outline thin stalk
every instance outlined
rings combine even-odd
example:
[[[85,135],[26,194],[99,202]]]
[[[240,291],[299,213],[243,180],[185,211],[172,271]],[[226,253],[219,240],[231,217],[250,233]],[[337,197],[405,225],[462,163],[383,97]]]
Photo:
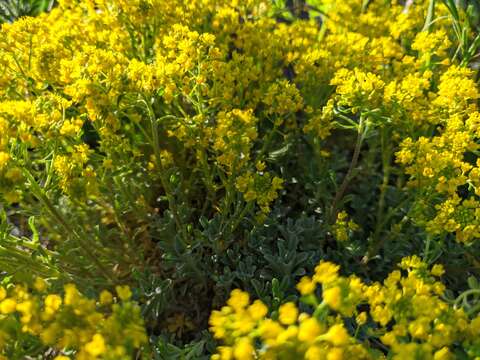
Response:
[[[161,154],[157,120],[152,107],[145,96],[141,101],[145,103],[149,116],[150,120],[153,143],[153,148],[155,156],[155,161],[159,171],[160,180],[165,191],[170,208],[173,214],[175,223],[181,234],[186,245],[188,242],[188,238],[181,220],[175,200],[172,193],[168,179],[165,178],[165,174],[163,165],[161,161]]]
[[[78,244],[81,249],[85,254],[96,266],[104,276],[114,283],[116,282],[113,276],[103,265],[98,259],[91,251],[89,246],[82,238],[70,225],[57,210],[48,197],[45,193],[43,189],[36,181],[32,174],[26,169],[22,167],[24,174],[30,182],[32,189],[32,191],[35,195],[48,210],[51,214],[66,231],[68,234],[72,234],[75,240]]]
[[[435,10],[435,6],[436,0],[430,0],[428,10],[426,20],[423,29],[423,31],[427,31],[430,32],[433,22]]]
[[[254,203],[249,201],[240,213],[236,218],[235,222],[232,225],[230,229],[230,232],[233,233],[240,224],[241,222],[244,218],[247,213],[254,208]]]
[[[480,289],[471,289],[464,292],[458,296],[454,303],[454,307],[457,308],[463,300],[464,301],[468,296],[476,294],[479,295],[480,295]]]
[[[351,162],[343,181],[341,185],[337,191],[331,207],[331,217],[330,221],[333,225],[337,217],[339,203],[343,197],[348,186],[350,182],[353,178],[353,172],[357,165],[361,149],[365,135],[365,129],[363,116],[361,116],[359,122],[357,134],[357,138]]]

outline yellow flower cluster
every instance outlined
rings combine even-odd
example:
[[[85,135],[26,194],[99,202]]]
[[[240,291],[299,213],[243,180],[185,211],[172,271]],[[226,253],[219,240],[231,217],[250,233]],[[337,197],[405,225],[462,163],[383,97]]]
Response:
[[[447,57],[447,51],[451,45],[445,30],[441,29],[434,32],[423,31],[418,33],[415,38],[412,44],[412,49],[417,51],[422,55],[418,58],[420,62],[428,63],[434,55],[443,59]]]
[[[16,168],[18,162],[41,163],[42,174],[70,196],[84,198],[98,195],[98,180],[107,169],[102,164],[118,164],[134,158],[153,173],[162,171],[151,160],[174,147],[188,153],[181,156],[173,152],[168,166],[196,167],[213,207],[221,208],[225,192],[233,191],[236,182],[249,203],[252,199],[252,174],[258,162],[265,162],[270,146],[296,135],[299,127],[313,137],[312,142],[325,139],[337,125],[339,109],[355,123],[359,115],[377,123],[394,122],[400,137],[413,137],[417,130],[445,124],[450,117],[474,111],[472,103],[478,98],[470,70],[449,64],[448,52],[451,46],[446,6],[438,2],[432,32],[424,29],[429,1],[401,2],[370,1],[362,5],[359,1],[323,1],[321,9],[326,15],[321,26],[313,19],[281,23],[272,18],[272,2],[259,0],[239,1],[222,0],[160,1],[89,0],[85,1],[60,1],[59,7],[36,18],[25,18],[2,27],[0,93],[0,195],[8,201],[20,201],[23,184]],[[269,194],[257,204],[265,212],[276,197],[280,182],[272,175],[269,189],[261,187]],[[97,136],[95,156],[90,156],[92,141],[86,138],[88,127]],[[462,238],[469,239],[477,235],[466,235]],[[427,167],[421,173],[430,174]],[[152,148],[143,148],[147,142]]]
[[[440,360],[456,358],[455,353],[459,351],[471,358],[478,357],[480,316],[470,319],[461,308],[455,308],[443,299],[445,286],[436,279],[444,273],[443,266],[435,265],[430,269],[416,256],[403,258],[398,270],[393,271],[382,283],[366,284],[355,276],[343,277],[339,275],[339,267],[331,262],[322,262],[316,267],[314,277],[303,277],[297,286],[302,296],[301,301],[310,307],[312,311],[302,312],[294,302],[287,302],[269,316],[267,307],[258,299],[251,303],[248,294],[239,290],[234,290],[225,307],[212,313],[210,320],[211,332],[225,344],[218,348],[217,359],[323,359],[409,359],[415,354],[415,358]],[[360,340],[359,334],[368,324],[369,330]],[[321,297],[316,296],[320,293],[317,285],[321,285]]]
[[[323,108],[312,102],[307,90],[304,94],[307,105],[316,105],[305,127],[306,132],[325,138],[330,132],[335,113],[340,109],[356,122],[358,116],[365,116],[376,125],[394,122],[399,136],[407,137],[413,132],[441,123],[445,110],[444,105],[449,103],[453,108],[452,97],[459,101],[466,93],[462,90],[461,95],[447,94],[458,87],[447,86],[447,77],[455,77],[454,73],[469,71],[455,66],[450,67],[448,51],[451,47],[448,24],[445,20],[448,9],[440,3],[436,7],[435,31],[424,31],[429,2],[424,1],[408,3],[372,1],[367,3],[326,1],[321,9],[326,13],[324,33],[315,35],[321,37],[323,41],[310,44],[306,50],[295,57],[292,64],[302,89],[316,90],[316,100],[323,100]],[[457,77],[458,86],[464,89],[468,84]],[[327,90],[326,83],[333,87],[333,94]],[[468,94],[464,101],[474,98],[474,94]],[[316,87],[312,80],[313,73]]]
[[[263,213],[267,213],[270,211],[269,204],[278,197],[278,192],[282,187],[283,180],[278,177],[272,177],[269,173],[261,171],[254,173],[249,172],[238,178],[236,186],[239,191],[244,194],[244,197],[247,202],[255,201],[260,207]]]
[[[298,309],[294,303],[286,303],[279,307],[277,320],[266,317],[268,308],[261,302],[257,300],[250,304],[248,294],[239,290],[234,290],[226,306],[221,311],[213,312],[210,321],[212,331],[215,337],[226,342],[227,346],[219,346],[217,354],[212,358],[226,360],[232,359],[245,360],[258,358],[267,359],[280,359],[299,358],[312,359],[340,359],[344,356],[354,356],[359,359],[366,358],[367,351],[349,335],[343,324],[337,323],[333,318],[323,322],[305,313],[300,314]],[[255,348],[259,339],[264,345],[259,349]]]
[[[336,126],[352,128],[362,117],[370,128],[394,123],[395,128],[393,140],[401,142],[396,162],[404,166],[412,187],[416,187],[413,216],[414,220],[436,236],[454,232],[458,241],[470,242],[480,237],[477,182],[478,165],[476,166],[478,134],[476,101],[479,97],[474,71],[451,63],[449,56],[452,45],[447,19],[448,9],[440,3],[435,8],[435,22],[426,27],[429,2],[390,2],[372,1],[367,3],[324,1],[321,9],[327,14],[322,34],[306,23],[296,33],[298,41],[308,45],[304,50],[288,53],[288,63],[292,68],[307,106],[305,110],[309,115],[304,131],[321,139],[326,138]],[[314,89],[316,98],[309,97],[309,91]]]
[[[217,121],[217,125],[214,131],[215,140],[213,147],[219,154],[218,159],[219,163],[223,165],[231,171],[236,171],[243,168],[250,159],[250,154],[253,142],[258,136],[256,126],[257,120],[253,115],[252,111],[244,111],[235,109],[227,113],[223,112],[218,114]]]
[[[469,153],[476,153],[478,149],[478,128],[480,116],[474,101],[480,97],[476,84],[472,79],[472,71],[452,66],[441,77],[437,96],[432,100],[436,105],[436,111],[441,114],[443,121],[439,122],[438,135],[431,137],[420,136],[416,141],[409,137],[403,140],[397,155],[397,161],[406,167],[406,171],[410,176],[410,185],[416,187],[420,190],[421,196],[418,200],[418,208],[416,212],[416,220],[421,224],[425,225],[428,231],[433,234],[455,233],[457,241],[470,242],[480,237],[480,219],[479,204],[476,198],[480,193],[478,189],[480,169],[478,159],[475,163],[465,157]],[[432,207],[434,211],[433,217],[426,215],[432,213]],[[466,189],[462,193],[458,192],[462,188]]]
[[[0,92],[0,196],[10,201],[20,201],[26,183],[9,172],[20,163],[41,164],[28,170],[39,170],[35,178],[48,178],[48,185],[56,185],[71,198],[96,198],[98,194],[98,181],[108,169],[104,164],[118,164],[134,159],[153,172],[162,171],[150,161],[168,149],[171,144],[188,152],[189,164],[174,155],[168,165],[199,168],[210,199],[222,198],[225,187],[232,191],[237,177],[249,175],[258,161],[264,161],[268,150],[258,153],[253,150],[276,130],[287,131],[297,126],[295,115],[304,109],[303,96],[296,84],[283,78],[283,64],[295,48],[300,54],[308,44],[296,41],[285,48],[284,36],[295,37],[291,30],[268,17],[270,2],[255,0],[241,2],[204,0],[163,2],[159,1],[92,0],[88,1],[62,1],[50,13],[34,18],[26,18],[2,26]],[[265,211],[276,196],[280,182],[272,177],[268,194],[257,203]],[[311,23],[305,35],[313,41],[318,30]],[[275,130],[258,132],[259,127],[270,126]],[[145,141],[152,146],[144,150]]]
[[[348,240],[350,235],[355,231],[359,230],[359,226],[352,220],[348,220],[348,215],[344,210],[337,214],[337,218],[332,230],[333,230],[334,236],[337,241],[342,242]]]
[[[383,90],[385,84],[378,76],[372,73],[366,73],[356,68],[352,70],[342,69],[336,72],[336,74],[329,84],[336,86],[336,92],[338,95],[337,106],[345,106],[351,109],[354,114],[360,109],[370,108],[373,109],[378,108],[382,100]]]
[[[280,165],[275,150],[307,147],[323,159],[326,146],[341,147],[343,143],[326,139],[335,131],[356,128],[359,134],[356,160],[363,161],[362,140],[373,139],[369,146],[389,147],[408,178],[406,187],[398,175],[398,191],[414,204],[411,213],[416,223],[435,236],[455,235],[458,241],[468,243],[480,238],[480,115],[477,104],[480,95],[473,70],[456,64],[455,41],[445,1],[318,0],[320,18],[278,20],[272,0],[61,0],[50,13],[2,25],[0,43],[0,203],[19,203],[20,213],[53,214],[53,221],[41,218],[53,250],[64,251],[55,241],[72,228],[65,249],[74,242],[92,245],[91,263],[101,254],[106,276],[131,273],[130,254],[137,255],[142,271],[150,252],[157,267],[160,258],[151,249],[159,237],[148,223],[157,214],[173,218],[175,230],[188,245],[197,234],[198,215],[209,219],[222,214],[219,231],[223,242],[252,211],[260,222],[296,180],[289,168],[303,153]],[[445,286],[435,278],[443,273],[441,267],[429,268],[416,257],[407,258],[381,283],[366,284],[356,276],[342,277],[336,264],[321,262],[312,277],[303,277],[297,285],[305,307],[290,301],[271,311],[259,300],[251,302],[248,294],[235,289],[227,305],[210,318],[212,333],[225,344],[217,349],[216,359],[293,359],[405,358],[454,359],[457,351],[479,359],[480,318],[472,319],[444,299]],[[21,335],[56,350],[57,359],[128,359],[147,341],[137,305],[130,301],[131,290],[119,286],[116,297],[105,290],[97,301],[84,297],[74,285],[66,285],[62,294],[48,293],[40,279],[34,292],[20,285],[0,290],[0,353],[8,359]],[[327,227],[337,241],[345,243],[358,227],[344,212],[336,213],[337,197]],[[374,236],[381,236],[388,214],[375,230]],[[384,169],[384,190],[393,183]],[[396,165],[381,153],[385,168]],[[311,191],[301,183],[294,194]],[[435,5],[435,19],[429,19],[431,4]],[[355,169],[347,172],[344,190]],[[62,220],[62,208],[73,219]],[[374,162],[377,154],[365,160]]]
[[[46,348],[56,349],[57,353],[64,354],[56,356],[55,360],[64,360],[73,358],[86,360],[101,359],[130,359],[133,353],[147,342],[147,336],[144,328],[139,306],[130,300],[131,292],[127,286],[116,286],[117,296],[105,290],[101,294],[98,301],[84,297],[73,284],[65,285],[63,294],[50,292],[48,285],[44,280],[37,278],[32,289],[22,285],[16,285],[5,288],[0,286],[0,359],[9,359],[15,352],[18,343],[37,343]]]

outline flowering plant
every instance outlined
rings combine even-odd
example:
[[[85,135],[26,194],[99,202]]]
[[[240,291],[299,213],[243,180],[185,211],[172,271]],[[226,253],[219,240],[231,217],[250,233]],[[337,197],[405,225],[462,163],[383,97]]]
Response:
[[[480,18],[476,2],[445,0],[386,1],[156,0],[61,0],[57,3],[40,1],[45,12],[18,11],[2,17],[0,44],[0,261],[2,285],[0,289],[0,354],[12,359],[34,356],[46,358],[204,358],[211,354],[220,359],[281,358],[405,358],[409,353],[428,360],[479,356],[475,333],[478,329],[480,258],[480,194],[478,57]],[[436,279],[444,271],[443,283]]]

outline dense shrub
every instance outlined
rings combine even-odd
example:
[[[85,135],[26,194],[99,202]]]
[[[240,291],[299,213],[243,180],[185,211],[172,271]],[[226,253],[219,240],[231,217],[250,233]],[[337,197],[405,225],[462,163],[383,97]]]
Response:
[[[0,288],[0,353],[9,359],[38,358],[118,359],[122,358],[199,359],[213,355],[222,359],[281,358],[349,358],[372,357],[437,359],[478,357],[479,290],[480,184],[478,88],[477,81],[478,13],[474,4],[462,6],[453,1],[375,1],[151,0],[63,0],[49,12],[3,24],[0,39],[0,261],[4,288]]]

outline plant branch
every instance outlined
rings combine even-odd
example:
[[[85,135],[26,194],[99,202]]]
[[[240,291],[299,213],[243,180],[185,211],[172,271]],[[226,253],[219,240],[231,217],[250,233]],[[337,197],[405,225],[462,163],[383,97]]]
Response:
[[[357,165],[361,149],[362,144],[365,137],[366,129],[364,125],[364,121],[363,116],[361,116],[357,131],[357,138],[351,162],[343,181],[341,185],[338,189],[336,193],[335,197],[332,203],[331,210],[330,223],[333,224],[337,218],[338,210],[338,206],[343,197],[348,186],[350,182],[354,176],[353,172]]]

